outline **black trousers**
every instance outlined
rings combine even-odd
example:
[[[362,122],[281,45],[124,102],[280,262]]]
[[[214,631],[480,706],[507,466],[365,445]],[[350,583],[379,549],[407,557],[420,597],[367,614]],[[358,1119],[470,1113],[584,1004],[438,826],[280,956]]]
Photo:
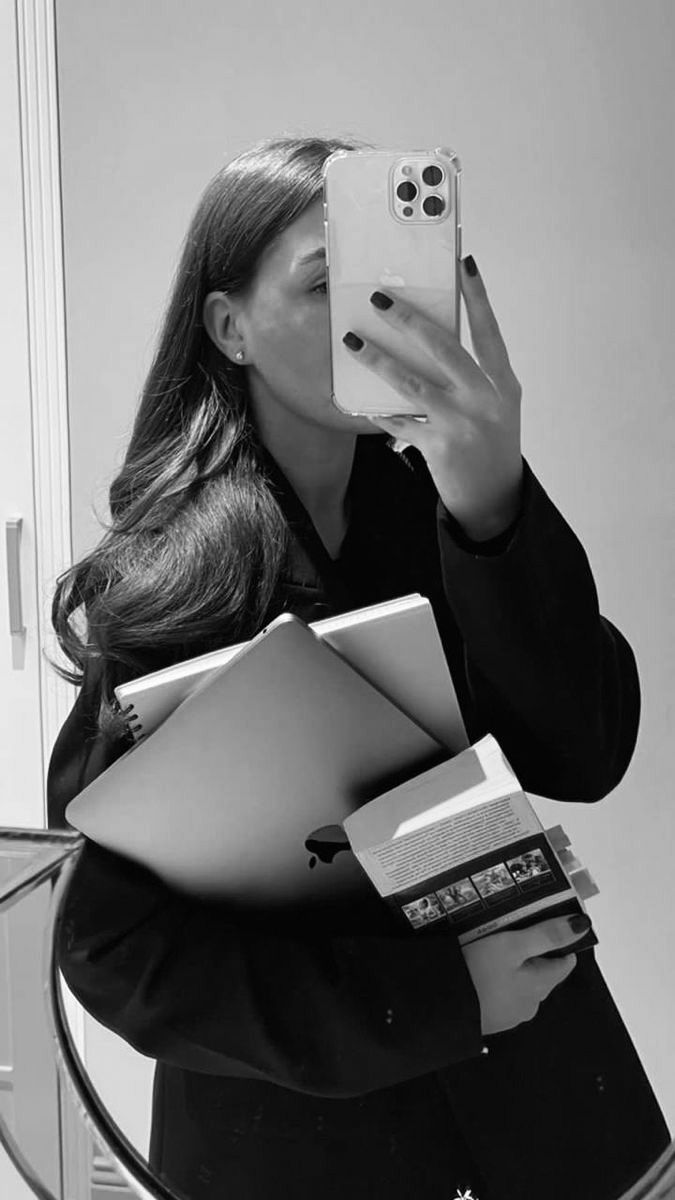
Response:
[[[324,1099],[257,1082],[200,1075],[159,1065],[156,1072],[150,1157],[153,1168],[170,1187],[189,1200],[269,1200],[273,1198],[343,1200],[370,1200],[378,1195],[393,1200],[495,1200],[489,1194],[449,1109],[447,1098],[433,1075],[352,1099]]]

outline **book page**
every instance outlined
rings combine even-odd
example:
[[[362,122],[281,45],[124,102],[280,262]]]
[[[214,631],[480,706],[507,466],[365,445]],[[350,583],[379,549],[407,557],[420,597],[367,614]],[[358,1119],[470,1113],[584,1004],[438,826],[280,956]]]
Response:
[[[486,802],[503,798],[522,789],[493,735],[487,735],[476,743],[447,760],[366,803],[343,822],[354,853],[359,853],[427,827],[437,827],[444,819],[475,808]]]
[[[501,847],[540,832],[542,827],[525,794],[517,792],[464,810],[431,825],[364,850],[355,850],[357,857],[382,896],[388,896],[416,885],[423,881]]]

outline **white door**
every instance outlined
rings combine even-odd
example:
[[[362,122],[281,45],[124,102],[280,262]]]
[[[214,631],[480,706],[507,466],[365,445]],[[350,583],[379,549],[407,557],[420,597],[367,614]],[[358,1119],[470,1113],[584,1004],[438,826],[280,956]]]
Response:
[[[0,295],[0,342],[2,347],[3,385],[1,402],[0,475],[1,554],[0,583],[0,686],[2,698],[2,733],[0,737],[0,825],[33,827],[45,825],[44,790],[45,767],[41,697],[32,420],[28,311],[27,253],[24,220],[24,182],[20,112],[15,5],[3,4],[0,8],[0,255],[3,267]],[[19,1144],[49,1186],[58,1194],[60,1165],[56,1072],[41,1018],[40,961],[47,889],[43,887],[0,918],[0,1106]],[[8,1200],[24,1200],[30,1193],[4,1152],[0,1150],[0,1194]]]
[[[0,740],[0,825],[44,826],[44,774],[42,724],[40,698],[40,665],[34,496],[26,252],[24,229],[22,154],[14,5],[4,4],[0,6],[0,181],[0,259],[3,265],[0,293],[0,334],[2,347],[3,381],[1,404],[0,473],[2,544],[0,579],[0,683],[3,705],[2,732]],[[12,632],[12,627],[24,627],[24,632]]]

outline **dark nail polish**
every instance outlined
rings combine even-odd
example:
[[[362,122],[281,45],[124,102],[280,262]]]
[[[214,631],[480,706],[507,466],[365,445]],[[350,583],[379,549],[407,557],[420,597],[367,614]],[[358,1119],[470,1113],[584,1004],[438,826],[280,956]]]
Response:
[[[466,271],[469,276],[474,277],[477,273],[477,266],[472,255],[468,255],[463,260],[463,264]]]
[[[370,297],[370,301],[373,305],[375,307],[381,310],[385,311],[391,307],[394,303],[392,299],[379,291],[374,291]]]
[[[579,914],[569,918],[569,925],[573,933],[580,934],[587,931],[591,928],[591,921],[587,915]]]
[[[342,339],[345,345],[352,351],[358,351],[363,347],[364,343],[362,339],[352,332],[350,330]]]

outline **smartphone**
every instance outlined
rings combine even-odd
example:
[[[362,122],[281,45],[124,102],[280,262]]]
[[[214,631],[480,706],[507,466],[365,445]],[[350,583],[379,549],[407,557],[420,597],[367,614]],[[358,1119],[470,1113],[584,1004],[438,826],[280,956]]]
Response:
[[[381,319],[368,300],[374,289],[401,296],[439,325],[459,338],[459,291],[458,268],[461,251],[460,196],[460,162],[453,150],[441,148],[406,152],[382,150],[336,151],[324,164],[324,207],[333,404],[349,415],[420,415],[421,409],[357,361],[341,340],[349,329],[399,358],[408,367],[424,371],[432,381],[441,384],[447,381],[422,348]]]

